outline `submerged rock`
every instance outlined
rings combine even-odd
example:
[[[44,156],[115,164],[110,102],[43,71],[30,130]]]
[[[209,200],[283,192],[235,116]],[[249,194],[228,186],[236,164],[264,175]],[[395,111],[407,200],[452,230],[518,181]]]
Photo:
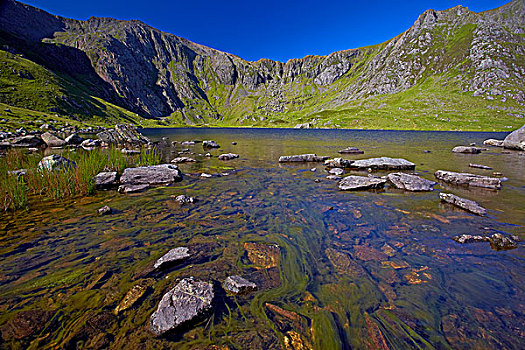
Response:
[[[179,262],[186,259],[191,256],[187,247],[179,247],[171,249],[168,253],[167,253],[157,260],[154,265],[154,269],[157,269],[162,267],[162,266],[167,264],[167,265]]]
[[[171,331],[184,324],[194,321],[212,309],[212,304],[214,296],[213,288],[211,283],[203,282],[190,277],[182,280],[172,289],[163,296],[156,310],[151,316],[150,323],[152,332],[157,335],[162,335],[169,331]]]
[[[279,158],[279,162],[322,162],[330,158],[327,156],[318,156],[315,154],[303,154],[301,155],[282,156]]]
[[[143,184],[135,185],[125,184],[119,186],[118,191],[120,193],[131,193],[140,192],[142,191],[150,188],[150,185],[148,184]]]
[[[386,180],[381,178],[371,177],[357,176],[351,175],[346,177],[345,177],[340,181],[338,186],[340,190],[358,190],[371,189],[382,188],[386,182]]]
[[[336,158],[332,159],[329,159],[324,162],[324,165],[327,167],[342,168],[349,168],[350,166],[354,161],[340,158]]]
[[[278,245],[270,245],[258,243],[253,243],[247,242],[243,244],[247,254],[248,258],[252,264],[265,268],[269,268],[278,266],[280,255],[280,249]]]
[[[239,158],[239,156],[238,154],[230,153],[226,153],[228,154],[223,154],[219,155],[218,159],[221,160],[229,160],[237,158]]]
[[[107,215],[112,213],[112,209],[108,206],[104,206],[97,210],[98,215]]]
[[[522,126],[522,127],[516,130],[511,133],[504,139],[503,144],[504,148],[508,149],[525,150],[525,125]]]
[[[99,189],[109,189],[117,186],[118,184],[118,179],[117,172],[102,172],[98,174],[94,177],[95,188]]]
[[[514,241],[512,237],[503,236],[502,234],[498,233],[494,234],[490,237],[490,244],[492,249],[497,250],[507,250],[516,248],[517,246],[516,242]]]
[[[343,154],[364,154],[364,151],[360,150],[359,148],[353,147],[348,147],[342,150],[339,150],[338,153]]]
[[[121,176],[120,181],[123,185],[143,185],[141,184],[155,185],[168,184],[182,180],[182,174],[176,165],[168,164],[157,165],[131,168],[126,168]]]
[[[245,279],[237,275],[227,277],[223,284],[224,289],[230,293],[239,294],[243,294],[248,293],[257,289],[257,285],[256,284]]]
[[[486,216],[486,209],[480,206],[477,202],[456,196],[452,194],[446,193],[440,193],[440,199],[443,201],[451,204],[478,215],[482,216]]]
[[[206,140],[202,142],[203,148],[220,148],[220,144],[219,146],[215,141],[211,140]]]
[[[477,154],[481,153],[481,148],[470,146],[457,146],[452,149],[452,152],[457,153],[464,153]]]
[[[60,147],[65,146],[66,142],[55,134],[50,132],[46,132],[41,135],[42,140],[45,142],[48,147]]]
[[[128,309],[132,307],[145,293],[150,285],[155,281],[151,279],[144,279],[130,289],[116,308],[115,307],[114,314],[116,315],[120,312]]]
[[[447,171],[439,170],[435,172],[434,176],[441,181],[457,185],[464,185],[492,189],[501,189],[501,179],[467,173],[459,173]]]
[[[175,197],[174,196],[174,200],[180,204],[180,205],[191,204],[196,202],[198,200],[194,197],[192,197],[184,195],[179,195]]]
[[[192,158],[186,157],[177,157],[172,160],[171,163],[177,163],[175,164],[191,162],[196,162],[196,160]]]
[[[350,168],[362,169],[385,170],[411,170],[415,169],[415,164],[404,159],[398,158],[381,157],[379,158],[373,158],[367,159],[357,160],[351,163]]]
[[[503,147],[504,145],[504,140],[490,139],[488,139],[483,142],[484,145],[499,147]]]
[[[55,154],[48,156],[44,157],[38,164],[38,170],[47,170],[52,171],[60,169],[74,168],[76,167],[76,163],[59,155]]]
[[[387,175],[387,178],[396,188],[411,191],[432,191],[434,186],[436,182],[424,179],[418,176],[409,174],[401,173],[391,173]]]
[[[9,341],[12,339],[22,339],[31,336],[36,336],[43,330],[47,322],[50,320],[54,313],[51,311],[46,311],[38,309],[33,310],[19,311],[14,318],[2,326],[0,330],[2,335],[2,340]]]

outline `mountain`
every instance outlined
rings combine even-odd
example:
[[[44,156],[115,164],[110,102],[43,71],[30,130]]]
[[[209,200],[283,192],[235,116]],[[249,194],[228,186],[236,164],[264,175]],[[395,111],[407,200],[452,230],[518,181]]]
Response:
[[[313,127],[341,127],[352,128],[500,130],[522,126],[525,113],[525,94],[523,80],[525,73],[525,0],[515,0],[495,10],[477,13],[460,6],[443,11],[426,10],[407,31],[384,43],[367,47],[336,52],[326,56],[309,56],[284,63],[265,59],[250,63],[234,55],[209,48],[158,30],[136,20],[128,21],[93,17],[86,21],[63,18],[13,0],[5,0],[0,8],[0,101],[10,112],[3,112],[2,117],[32,113],[37,116],[52,114],[66,119],[97,123],[123,121],[153,125],[287,126],[303,123]]]

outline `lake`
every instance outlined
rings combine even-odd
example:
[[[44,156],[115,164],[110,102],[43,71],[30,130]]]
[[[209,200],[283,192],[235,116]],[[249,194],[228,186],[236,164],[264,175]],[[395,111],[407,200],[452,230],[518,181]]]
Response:
[[[456,145],[482,144],[488,138],[504,139],[505,133],[265,129],[177,129],[144,129],[142,133],[158,144],[167,163],[186,148],[198,162],[178,165],[185,177],[182,182],[125,196],[114,191],[99,191],[93,196],[57,202],[32,203],[30,210],[1,214],[0,219],[0,327],[4,348],[84,348],[269,349],[475,349],[522,349],[525,342],[525,259],[522,242],[514,250],[494,251],[488,243],[458,244],[451,237],[462,234],[490,235],[500,233],[525,238],[525,153],[491,147],[479,154],[455,154],[450,151]],[[337,151],[350,146],[359,147],[365,154],[341,156],[349,160],[384,156],[406,159],[416,164],[415,173],[431,181],[437,169],[488,175],[499,172],[507,179],[499,192],[437,184],[433,192],[406,192],[387,185],[384,190],[339,191],[336,181],[325,179],[328,174],[322,163],[278,163],[279,156],[308,153],[332,157],[340,157]],[[149,331],[150,317],[164,294],[182,278],[191,276],[214,284],[215,298],[213,311],[198,322],[161,338]],[[153,262],[174,247],[189,247],[194,254],[188,261],[161,271],[151,272]],[[489,211],[484,218],[440,202],[439,193],[443,191],[476,201]],[[257,284],[258,289],[245,295],[228,295],[220,285],[229,275],[239,275]],[[115,309],[134,285],[143,285],[145,292],[133,305],[116,314]],[[202,143],[182,147],[180,141],[215,140],[222,148],[208,151],[215,157],[205,158]],[[197,197],[198,202],[181,206],[173,198],[181,194]],[[114,209],[110,216],[98,216],[95,212],[104,204]],[[227,161],[217,160],[218,154],[234,152],[241,157]],[[470,169],[469,162],[490,166],[494,170]],[[354,175],[368,175],[366,171],[346,171]],[[201,178],[200,173],[212,174],[211,178]],[[380,171],[372,174],[382,176],[388,173]]]

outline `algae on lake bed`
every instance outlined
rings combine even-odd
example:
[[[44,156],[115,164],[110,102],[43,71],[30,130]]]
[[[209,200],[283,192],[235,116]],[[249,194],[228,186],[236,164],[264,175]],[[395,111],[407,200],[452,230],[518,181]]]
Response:
[[[145,132],[151,138],[167,136],[175,140],[213,139],[225,148],[210,153],[236,152],[241,158],[226,162],[202,156],[202,144],[190,147],[198,162],[179,165],[185,176],[183,182],[133,195],[122,195],[112,191],[97,192],[94,196],[42,203],[30,210],[4,214],[1,219],[0,255],[3,263],[0,272],[0,329],[4,348],[116,348],[239,349],[251,348],[288,349],[313,348],[319,349],[496,348],[518,349],[523,341],[524,291],[522,246],[510,251],[495,252],[488,244],[459,245],[450,238],[456,234],[506,232],[523,236],[524,217],[523,192],[523,156],[518,153],[501,154],[499,148],[477,155],[454,155],[449,150],[458,143],[478,142],[495,135],[470,133],[437,133],[264,130],[195,130],[180,129]],[[482,192],[453,187],[455,193],[478,200],[490,211],[488,217],[480,217],[439,204],[439,187],[433,192],[414,194],[391,188],[351,193],[338,191],[336,183],[325,179],[326,174],[320,165],[317,172],[311,172],[312,164],[278,165],[278,156],[303,153],[336,156],[339,149],[356,144],[366,154],[351,157],[401,156],[417,164],[416,171],[429,180],[436,169],[462,171],[474,156],[477,162],[490,165],[510,178],[499,192]],[[149,319],[163,295],[181,279],[190,276],[214,283],[216,294],[214,311],[197,323],[161,338],[149,331]],[[258,284],[258,290],[245,295],[227,295],[219,286],[229,275],[239,275]],[[155,261],[174,247],[187,246],[195,255],[162,271],[151,270]],[[173,198],[182,193],[200,201],[180,206]],[[100,205],[109,205],[114,213],[106,216],[95,215]],[[124,300],[134,300],[130,307],[114,312]],[[128,293],[138,285],[143,286],[136,300]],[[165,162],[180,149],[165,148]],[[218,176],[225,166],[233,168],[228,176]],[[201,172],[209,172],[214,177],[200,178]]]

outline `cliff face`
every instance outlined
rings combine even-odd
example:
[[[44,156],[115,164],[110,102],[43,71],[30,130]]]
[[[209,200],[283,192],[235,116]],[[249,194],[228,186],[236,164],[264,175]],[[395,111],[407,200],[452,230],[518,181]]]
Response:
[[[326,56],[309,56],[284,63],[263,59],[256,62],[249,62],[233,55],[202,46],[153,28],[138,21],[121,21],[109,18],[94,18],[84,21],[61,18],[12,0],[6,0],[0,10],[0,37],[5,45],[52,71],[66,74],[91,94],[149,118],[165,118],[177,124],[241,124],[247,121],[258,122],[279,115],[281,119],[308,118],[328,110],[344,110],[385,96],[403,93],[428,82],[440,80],[441,87],[433,83],[431,89],[451,90],[466,96],[477,96],[484,101],[498,99],[504,103],[511,103],[514,110],[521,111],[525,98],[522,78],[525,74],[524,45],[525,41],[524,0],[516,0],[498,9],[476,14],[461,6],[444,11],[428,10],[419,17],[410,29],[388,42],[365,48],[336,52]]]

